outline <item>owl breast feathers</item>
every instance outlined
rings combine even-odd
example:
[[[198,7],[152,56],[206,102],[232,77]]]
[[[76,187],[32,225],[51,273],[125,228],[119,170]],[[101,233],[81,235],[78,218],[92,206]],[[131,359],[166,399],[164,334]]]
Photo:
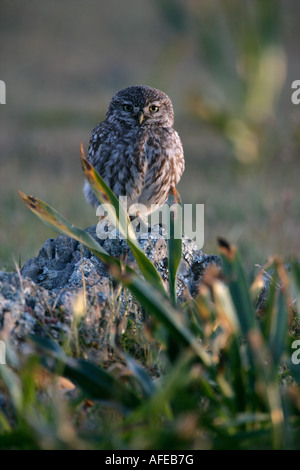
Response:
[[[112,190],[118,196],[126,196],[128,209],[134,204],[143,204],[148,214],[153,210],[153,205],[161,205],[166,201],[171,187],[175,187],[179,181],[184,170],[184,157],[181,141],[177,133],[173,128],[174,116],[172,103],[168,96],[159,90],[144,86],[132,86],[116,93],[110,103],[105,120],[98,125],[92,132],[89,146],[88,159]],[[84,188],[86,200],[96,208],[99,203],[86,180]]]

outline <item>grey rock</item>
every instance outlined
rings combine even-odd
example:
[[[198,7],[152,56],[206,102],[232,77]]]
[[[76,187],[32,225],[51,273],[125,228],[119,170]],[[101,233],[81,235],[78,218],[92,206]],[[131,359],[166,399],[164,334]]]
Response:
[[[35,258],[28,260],[19,273],[0,273],[0,330],[6,331],[16,340],[25,339],[28,334],[47,334],[60,340],[71,334],[71,330],[74,323],[74,310],[80,294],[85,290],[86,306],[85,314],[80,323],[81,332],[85,332],[85,341],[98,347],[105,335],[105,331],[101,330],[108,320],[114,321],[116,313],[121,318],[126,315],[138,322],[144,321],[144,312],[137,304],[131,294],[125,291],[110,277],[103,263],[90,251],[72,238],[60,235],[55,239],[48,239]],[[207,267],[212,264],[219,266],[220,262],[216,255],[205,255],[192,240],[183,235],[183,254],[178,275],[178,298],[184,300],[184,284],[193,297],[197,292],[197,288]],[[139,239],[140,245],[159,271],[166,287],[168,287],[168,269],[167,242],[164,230],[159,226],[153,226],[146,239]],[[119,239],[111,239],[101,240],[96,236],[96,225],[86,229],[111,255],[123,260],[137,271],[138,267],[125,240]]]

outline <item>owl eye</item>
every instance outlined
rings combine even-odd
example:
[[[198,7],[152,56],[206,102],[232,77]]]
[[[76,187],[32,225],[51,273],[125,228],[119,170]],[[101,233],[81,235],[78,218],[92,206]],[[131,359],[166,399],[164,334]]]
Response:
[[[151,105],[149,108],[149,109],[151,113],[155,113],[159,111],[159,107],[155,105]]]
[[[123,108],[125,111],[130,112],[133,110],[133,106],[129,104],[125,104],[124,103]]]

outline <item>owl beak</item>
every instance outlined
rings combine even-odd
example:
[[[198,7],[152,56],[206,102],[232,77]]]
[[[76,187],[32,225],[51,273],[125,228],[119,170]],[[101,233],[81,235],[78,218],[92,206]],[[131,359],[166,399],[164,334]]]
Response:
[[[138,118],[139,124],[143,124],[142,123],[145,117],[143,112],[141,110],[138,114]]]

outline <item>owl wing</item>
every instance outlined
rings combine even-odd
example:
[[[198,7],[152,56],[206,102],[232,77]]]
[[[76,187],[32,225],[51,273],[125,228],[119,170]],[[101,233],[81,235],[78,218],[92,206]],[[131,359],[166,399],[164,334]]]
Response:
[[[173,140],[172,149],[173,150],[170,161],[171,172],[172,176],[170,184],[172,187],[176,187],[184,171],[185,167],[184,153],[182,143],[180,138],[177,132],[172,128],[172,142]]]
[[[109,129],[105,121],[104,121],[99,124],[92,130],[88,151],[88,155],[87,159],[94,167],[99,160],[99,157],[97,157],[97,152],[101,143],[101,142],[105,141],[109,132]]]
[[[140,197],[140,202],[147,205],[156,204],[161,205],[166,201],[171,187],[175,187],[179,181],[184,169],[184,161],[183,150],[180,138],[174,129],[170,128],[163,128],[148,138],[146,148],[146,152],[148,163],[143,191]]]
[[[105,160],[104,155],[100,152],[100,148],[103,142],[105,142],[109,133],[109,129],[105,121],[104,121],[99,124],[92,130],[88,151],[87,159],[100,175],[104,177],[103,174],[103,170],[105,167]],[[93,207],[98,207],[99,203],[90,186],[87,180],[85,180],[83,191],[86,199]]]
[[[123,132],[115,126],[108,125],[104,120],[92,131],[87,158],[88,160],[113,191],[117,197],[126,195],[128,206],[137,202],[144,185],[144,178],[147,162],[142,149],[144,143],[142,139],[138,139],[134,136]],[[85,182],[84,193],[88,201],[96,207],[99,203],[92,192],[88,184]]]

